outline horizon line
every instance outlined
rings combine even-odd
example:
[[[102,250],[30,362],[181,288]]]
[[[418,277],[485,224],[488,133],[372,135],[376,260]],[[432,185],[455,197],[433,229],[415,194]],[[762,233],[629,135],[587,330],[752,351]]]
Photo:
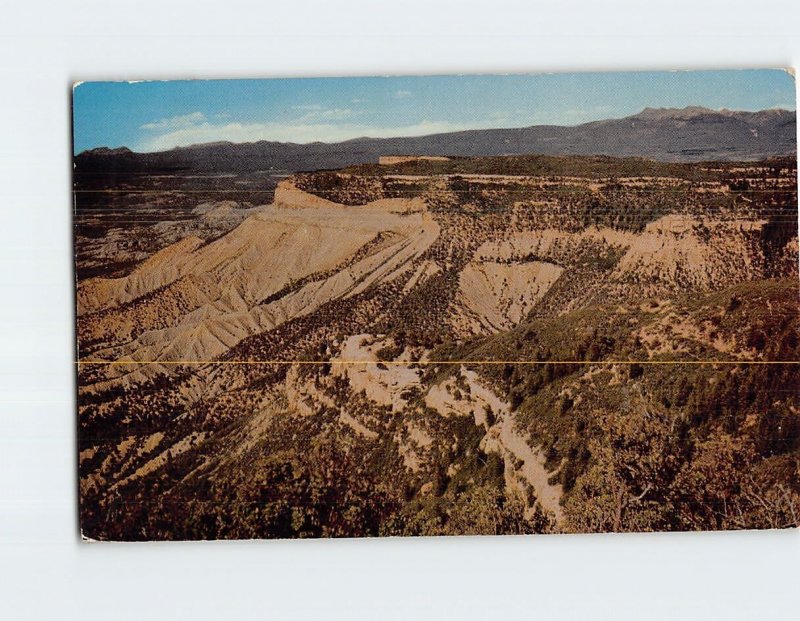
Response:
[[[656,107],[646,106],[636,113],[620,117],[611,117],[573,124],[559,124],[547,123],[509,127],[478,127],[451,131],[381,137],[367,135],[357,136],[349,139],[329,142],[317,140],[305,142],[299,142],[263,139],[237,142],[228,140],[217,140],[186,145],[151,151],[138,151],[124,144],[116,146],[102,145],[86,149],[73,154],[73,157],[98,151],[120,151],[125,150],[134,154],[146,154],[165,153],[213,145],[243,145],[265,143],[305,146],[318,144],[323,145],[337,145],[366,140],[386,140],[427,137],[458,134],[477,131],[520,130],[538,127],[547,127],[570,128],[605,122],[622,120],[637,117],[648,111],[660,112],[667,111],[680,112],[690,110],[701,110],[720,114],[727,113],[734,113],[757,114],[767,112],[784,112],[797,114],[797,108],[780,107],[764,108],[755,110],[723,108],[710,108],[706,106],[693,104],[682,107]]]

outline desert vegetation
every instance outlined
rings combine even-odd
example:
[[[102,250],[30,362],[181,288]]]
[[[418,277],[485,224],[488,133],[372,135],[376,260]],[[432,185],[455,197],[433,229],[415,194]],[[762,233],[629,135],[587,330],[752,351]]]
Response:
[[[639,158],[517,156],[416,160],[298,173],[279,181],[268,201],[249,195],[188,198],[186,174],[147,201],[180,201],[181,216],[148,222],[105,219],[99,229],[77,227],[81,524],[86,537],[124,540],[533,533],[770,528],[797,526],[800,518],[800,357],[796,162],[789,157],[747,162],[662,163]]]

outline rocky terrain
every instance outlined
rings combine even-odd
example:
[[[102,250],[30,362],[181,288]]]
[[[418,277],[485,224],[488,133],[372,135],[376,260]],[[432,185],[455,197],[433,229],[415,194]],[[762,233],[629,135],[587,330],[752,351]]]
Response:
[[[74,159],[76,242],[78,278],[124,274],[143,258],[190,233],[207,240],[228,231],[246,216],[246,209],[271,202],[277,183],[291,173],[373,163],[409,164],[408,153],[423,157],[432,164],[447,162],[446,156],[502,156],[522,154],[639,156],[666,162],[687,162],[712,160],[749,161],[779,156],[792,156],[796,151],[796,112],[778,109],[749,112],[689,107],[681,109],[646,109],[630,117],[592,122],[572,127],[534,126],[525,128],[476,130],[407,138],[362,138],[334,144],[320,143],[300,144],[263,141],[237,144],[217,142],[150,153],[136,153],[124,147],[112,149],[102,147],[79,153]],[[226,217],[210,217],[204,222],[195,222],[193,210],[202,203],[230,205]],[[168,227],[170,220],[195,228]],[[165,220],[162,230],[148,226]],[[500,172],[495,161],[486,170]]]
[[[188,193],[185,173],[147,201],[173,201],[181,217],[108,225],[88,236],[77,230],[81,522],[85,536],[100,539],[173,539],[576,532],[787,527],[799,524],[800,496],[797,173],[794,159],[683,164],[631,158],[522,156],[514,157],[404,159],[276,178],[272,199],[261,203],[256,189],[232,202],[207,200],[208,185]],[[647,110],[625,123],[701,123],[712,112],[690,109],[680,112]],[[720,113],[727,122],[758,124],[763,138],[783,113]]]

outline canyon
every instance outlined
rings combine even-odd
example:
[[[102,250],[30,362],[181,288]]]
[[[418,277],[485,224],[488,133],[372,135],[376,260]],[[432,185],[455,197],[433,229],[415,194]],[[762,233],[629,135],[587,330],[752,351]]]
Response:
[[[388,158],[381,163],[289,175],[277,181],[270,203],[204,200],[178,219],[143,223],[143,251],[124,248],[124,222],[85,242],[93,266],[77,284],[81,515],[85,537],[104,539],[147,539],[523,533],[757,527],[769,522],[790,525],[798,496],[797,314],[798,274],[796,162],[786,157],[755,163],[683,165],[599,157]],[[731,509],[722,515],[700,482],[713,475],[703,460],[723,446],[748,484],[722,492]]]

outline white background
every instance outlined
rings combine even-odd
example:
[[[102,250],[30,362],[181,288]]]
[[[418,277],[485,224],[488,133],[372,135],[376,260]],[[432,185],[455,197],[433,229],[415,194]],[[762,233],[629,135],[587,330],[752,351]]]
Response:
[[[23,1],[4,4],[0,21],[0,404],[0,618],[68,619],[425,618],[796,619],[800,531],[741,533],[174,544],[80,544],[77,536],[72,253],[70,202],[69,92],[73,80],[199,77],[244,77],[637,69],[775,67],[796,65],[800,56],[798,3],[790,1],[555,2],[461,1],[327,2],[195,1],[98,1],[50,3]]]

